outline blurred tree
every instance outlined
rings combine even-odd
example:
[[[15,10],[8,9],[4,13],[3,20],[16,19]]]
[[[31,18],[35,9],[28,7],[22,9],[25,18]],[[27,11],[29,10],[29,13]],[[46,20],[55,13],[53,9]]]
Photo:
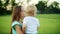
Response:
[[[5,2],[3,5],[6,10],[8,8],[6,6],[10,5],[9,4],[9,0],[4,0]]]
[[[14,6],[18,4],[15,3],[15,0],[11,0],[12,10]]]
[[[11,0],[12,7],[16,5],[18,5],[18,3],[15,3],[15,0]]]
[[[40,13],[49,13],[47,14],[52,13],[58,13],[56,14],[60,13],[60,10],[58,4],[59,6],[59,3],[55,1],[56,2],[53,2],[48,8],[47,6],[47,2],[45,1],[39,1],[38,5],[37,3],[36,6],[37,8]]]
[[[60,10],[58,4],[59,6],[59,3],[55,1],[56,2],[53,2],[48,8],[47,5],[48,0],[47,2],[45,1],[40,1],[38,2],[40,3],[36,4],[37,10],[38,8],[39,13],[58,13],[56,14],[60,13]],[[11,0],[12,1],[9,3],[10,0],[4,0],[5,1],[1,0],[0,1],[0,15],[5,15],[10,13],[7,9],[7,7],[11,2],[12,7],[13,9],[13,6],[18,5],[20,3],[15,3],[15,0]],[[28,2],[32,0],[28,0],[27,3],[30,3]]]
[[[47,5],[47,2],[46,1],[42,2],[44,1],[39,1],[38,5],[37,3],[36,5],[38,10],[42,12],[40,13],[44,13]]]
[[[3,5],[1,1],[1,0],[0,1],[0,7],[4,6]]]
[[[48,11],[51,13],[58,13],[56,14],[60,13],[60,10],[58,6],[59,3],[55,1],[55,2],[52,3],[49,7],[50,10]]]
[[[0,0],[0,15],[5,15],[9,13],[10,11],[7,10],[7,5],[8,7],[9,3],[10,0]],[[13,7],[15,4],[15,0],[12,0],[13,1],[11,2]]]
[[[3,0],[5,1],[0,0],[0,15],[6,15],[7,13],[7,7],[9,3],[9,0]]]

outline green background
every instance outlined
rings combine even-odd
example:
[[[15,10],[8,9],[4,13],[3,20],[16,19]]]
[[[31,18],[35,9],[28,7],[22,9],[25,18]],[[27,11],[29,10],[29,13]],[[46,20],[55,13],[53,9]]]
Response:
[[[38,14],[36,17],[38,18],[40,22],[40,26],[38,30],[39,34],[60,34],[60,14]],[[0,34],[9,34],[11,22],[11,17],[13,16],[10,15],[6,15],[8,16],[0,16]]]

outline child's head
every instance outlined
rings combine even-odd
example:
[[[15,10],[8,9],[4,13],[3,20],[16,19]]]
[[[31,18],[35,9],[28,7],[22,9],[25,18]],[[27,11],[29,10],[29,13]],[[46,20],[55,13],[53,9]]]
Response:
[[[21,17],[22,19],[24,16],[24,11],[23,11],[21,6],[15,6],[13,9],[12,17],[12,21],[16,20],[19,21]]]
[[[30,16],[35,16],[37,11],[37,10],[36,6],[32,5],[28,5],[26,11],[27,15]]]

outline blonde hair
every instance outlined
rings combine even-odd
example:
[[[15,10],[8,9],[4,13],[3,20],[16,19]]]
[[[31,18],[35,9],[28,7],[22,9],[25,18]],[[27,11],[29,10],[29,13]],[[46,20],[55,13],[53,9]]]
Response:
[[[26,9],[26,13],[28,16],[31,15],[29,16],[34,15],[35,17],[37,10],[36,6],[32,5],[28,5]]]

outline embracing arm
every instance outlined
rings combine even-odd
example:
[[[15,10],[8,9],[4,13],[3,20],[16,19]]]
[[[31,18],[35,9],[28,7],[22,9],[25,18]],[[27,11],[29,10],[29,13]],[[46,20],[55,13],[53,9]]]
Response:
[[[21,29],[17,24],[15,27],[15,28],[17,32],[17,34],[23,34],[22,30]]]
[[[26,27],[26,25],[23,25],[22,29],[23,33],[25,33]]]

